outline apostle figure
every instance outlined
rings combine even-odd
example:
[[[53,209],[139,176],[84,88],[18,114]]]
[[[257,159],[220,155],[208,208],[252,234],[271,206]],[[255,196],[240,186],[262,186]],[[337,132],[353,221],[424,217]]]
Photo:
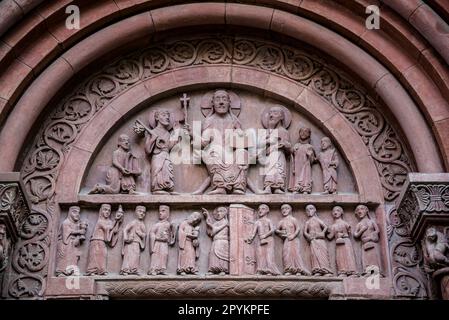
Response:
[[[178,132],[182,132],[184,135],[188,135],[188,124],[184,124],[184,130],[175,132],[172,130],[173,122],[172,116],[168,110],[156,110],[150,117],[150,126],[152,129],[143,130],[141,127],[135,128],[135,131],[140,134],[144,131],[146,135],[145,146],[145,151],[147,155],[151,156],[151,191],[155,194],[161,194],[174,193],[174,170],[172,161],[170,158],[170,152],[174,146],[180,142],[182,137]]]
[[[290,168],[289,190],[295,193],[311,194],[312,190],[312,165],[316,158],[314,148],[310,143],[311,135],[311,129],[304,127],[299,129],[299,142],[294,145],[292,149]]]
[[[357,225],[354,233],[354,237],[361,240],[362,244],[362,262],[364,271],[362,275],[370,275],[372,271],[377,269],[378,274],[380,271],[380,264],[378,252],[379,232],[379,228],[376,222],[371,219],[369,215],[369,209],[364,205],[358,205],[355,210],[355,214],[360,221]]]
[[[212,243],[209,256],[209,273],[223,275],[229,273],[229,223],[227,218],[228,210],[226,207],[218,207],[213,212],[213,218],[207,210],[203,208],[203,214],[206,218],[207,232],[210,237],[212,237]]]
[[[245,241],[250,244],[258,234],[259,236],[259,241],[256,248],[256,254],[257,274],[266,275],[279,275],[280,273],[275,263],[274,252],[274,237],[275,229],[273,224],[267,216],[269,212],[269,207],[265,204],[261,204],[258,209],[259,219],[255,222],[254,227],[249,237]]]
[[[180,224],[178,234],[179,247],[178,262],[177,273],[182,275],[191,274],[198,274],[198,269],[196,261],[199,257],[199,226],[202,217],[201,213],[197,212],[193,212],[189,217]]]
[[[305,268],[304,263],[300,254],[300,239],[299,241],[300,228],[298,220],[292,216],[292,207],[288,204],[283,204],[281,207],[281,211],[283,218],[279,223],[275,233],[284,240],[283,251],[283,255],[284,275],[290,275],[294,274],[299,275],[310,275],[310,272]]]
[[[146,208],[143,206],[137,206],[135,210],[136,219],[131,222],[127,224],[123,231],[123,245],[122,250],[123,260],[122,267],[119,274],[125,275],[129,275],[133,274],[137,276],[139,267],[141,251],[143,251],[145,247],[146,239],[146,227],[143,221],[145,217],[146,213]]]
[[[290,151],[291,146],[289,134],[286,128],[288,127],[289,122],[286,115],[289,111],[283,106],[278,105],[270,108],[267,114],[262,115],[263,118],[266,117],[262,122],[267,130],[265,138],[263,142],[266,152],[266,157],[263,161],[264,171],[264,193],[273,193],[277,194],[284,193],[286,188],[286,183],[287,165],[285,153]]]
[[[316,209],[314,205],[310,204],[306,206],[306,212],[309,219],[306,221],[304,229],[304,236],[310,244],[310,250],[312,270],[312,275],[333,275],[330,267],[329,256],[327,246],[325,239],[325,235],[328,228],[324,222],[317,216]]]
[[[321,138],[321,152],[318,154],[317,159],[321,166],[323,174],[323,186],[325,194],[331,194],[337,192],[337,168],[339,164],[339,159],[337,153],[335,149],[332,145],[330,138],[326,137]]]
[[[118,238],[118,233],[123,220],[123,210],[120,205],[114,219],[110,219],[111,209],[111,205],[107,204],[102,204],[99,212],[99,216],[90,240],[87,271],[86,275],[107,275],[107,245],[112,248],[116,245]]]
[[[106,179],[106,185],[100,184],[96,184],[94,188],[89,192],[92,194],[96,193],[111,194],[117,194],[121,192],[132,194],[136,194],[136,184],[135,180],[141,173],[140,160],[131,153],[130,148],[129,137],[125,134],[121,134],[118,139],[118,149],[113,152],[112,165],[107,172]]]
[[[343,220],[343,209],[339,206],[335,206],[332,210],[332,215],[334,219],[334,223],[329,227],[327,236],[329,240],[333,240],[335,237],[335,255],[337,271],[338,276],[352,276],[357,275],[357,268],[355,260],[354,252],[350,237],[351,233],[351,228],[350,224]]]
[[[226,90],[216,90],[212,99],[212,110],[206,117],[202,125],[201,146],[203,149],[202,154],[202,158],[210,175],[209,182],[213,189],[208,194],[224,194],[228,193],[241,194],[245,193],[247,186],[247,172],[248,168],[247,153],[243,148],[241,153],[237,153],[229,138],[228,132],[243,133],[241,124],[237,117],[231,111],[231,103],[230,96]]]
[[[162,275],[166,274],[167,264],[168,260],[169,246],[174,245],[176,237],[176,227],[169,221],[170,209],[168,205],[159,205],[159,221],[151,227],[149,236],[150,240],[150,268],[148,274],[153,275]]]
[[[83,221],[80,221],[80,208],[77,206],[73,206],[69,208],[68,216],[61,225],[58,237],[57,254],[58,259],[56,269],[56,276],[63,276],[61,275],[69,276],[77,273],[78,269],[78,264],[81,252],[78,247],[81,245],[85,238],[85,235],[87,231],[87,222]]]

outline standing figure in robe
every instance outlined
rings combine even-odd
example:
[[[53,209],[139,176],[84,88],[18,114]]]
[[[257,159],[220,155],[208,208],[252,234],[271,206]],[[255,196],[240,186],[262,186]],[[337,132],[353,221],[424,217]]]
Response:
[[[377,273],[380,273],[380,263],[378,250],[379,234],[379,228],[376,222],[370,218],[369,214],[369,210],[367,206],[363,205],[358,205],[355,210],[355,214],[359,220],[354,233],[354,237],[362,242],[362,263],[364,271],[363,271],[362,275],[371,275],[371,270],[377,271]]]
[[[310,204],[306,206],[306,212],[309,219],[306,221],[304,229],[304,236],[310,244],[312,272],[313,275],[332,275],[329,258],[328,248],[325,239],[325,235],[328,228],[324,222],[317,216],[316,209],[317,208],[313,205]]]
[[[299,142],[294,145],[292,149],[290,168],[289,190],[295,193],[311,194],[312,190],[312,165],[316,158],[314,148],[310,143],[311,135],[311,129],[304,127],[299,129]]]
[[[83,221],[80,221],[80,208],[77,206],[73,206],[69,208],[68,216],[61,225],[58,237],[57,254],[58,259],[56,269],[56,276],[69,276],[77,273],[78,269],[78,264],[81,254],[79,247],[85,239],[85,235],[87,231],[87,222]]]
[[[111,248],[115,246],[118,240],[118,233],[123,220],[123,210],[120,205],[114,219],[110,219],[111,209],[111,205],[107,204],[102,204],[99,212],[99,216],[91,237],[90,241],[88,259],[88,263],[86,275],[107,275],[107,246],[111,247]]]
[[[126,275],[138,275],[138,270],[139,268],[141,251],[143,251],[145,247],[146,239],[146,227],[143,221],[145,217],[146,213],[146,208],[143,206],[137,206],[135,210],[136,219],[127,224],[123,231],[123,245],[122,250],[123,260],[121,269],[119,274]]]
[[[154,113],[154,121],[150,118],[150,127],[152,123],[155,127],[150,130],[140,131],[138,127],[136,133],[145,132],[146,137],[145,142],[145,151],[148,156],[151,156],[151,165],[150,169],[151,173],[151,191],[155,194],[165,194],[170,193],[174,194],[174,170],[172,161],[170,158],[170,152],[174,146],[181,141],[182,136],[172,130],[173,120],[169,111],[167,110],[156,110]],[[188,135],[188,125],[185,123],[183,131],[184,135]]]
[[[267,133],[263,143],[266,149],[267,158],[263,160],[264,172],[264,193],[270,194],[271,193],[280,194],[285,192],[286,188],[287,163],[285,154],[290,151],[291,147],[290,138],[287,129],[286,112],[288,112],[285,107],[278,105],[270,108],[267,115],[262,115],[269,118],[265,121],[263,121]]]
[[[300,228],[298,220],[292,216],[292,207],[288,204],[283,204],[281,207],[281,212],[283,217],[279,223],[275,233],[284,240],[283,249],[283,255],[284,275],[290,275],[294,274],[299,275],[310,275],[310,272],[305,268],[303,260],[300,254],[300,239],[299,241]]]
[[[130,149],[129,137],[125,134],[121,134],[118,139],[118,148],[113,153],[112,166],[108,169],[106,177],[106,185],[100,184],[96,184],[94,188],[89,192],[92,194],[98,193],[107,194],[117,194],[121,192],[132,194],[136,194],[136,182],[135,180],[142,172],[139,159],[133,155]]]
[[[239,120],[231,111],[231,102],[229,94],[226,90],[216,90],[213,96],[212,101],[213,108],[211,113],[207,116],[202,125],[201,143],[202,151],[202,158],[206,166],[210,176],[210,182],[212,189],[208,194],[225,194],[229,193],[240,194],[244,194],[247,187],[247,175],[248,167],[246,150],[241,150],[243,153],[238,153],[227,138],[230,136],[227,132],[242,132],[242,126]]]
[[[176,238],[176,227],[169,221],[170,209],[168,205],[159,205],[159,221],[151,227],[149,236],[150,238],[150,268],[148,274],[151,275],[165,275],[167,267],[168,259],[169,247],[174,245]]]
[[[323,174],[323,186],[325,194],[332,194],[337,192],[337,168],[339,164],[339,159],[336,150],[332,145],[330,138],[324,136],[321,140],[321,151],[318,155],[317,158],[321,166]]]
[[[191,274],[198,274],[198,269],[196,261],[199,257],[199,231],[202,217],[201,213],[197,212],[193,212],[189,217],[180,224],[178,234],[178,241],[179,247],[178,262],[177,273],[182,275]]]
[[[223,275],[229,273],[229,223],[227,218],[228,210],[226,207],[218,207],[213,212],[213,219],[207,210],[203,208],[203,214],[206,218],[207,230],[208,235],[213,238],[209,256],[209,273]]]
[[[343,220],[343,209],[339,206],[335,206],[332,210],[332,215],[334,219],[334,223],[329,227],[327,236],[329,240],[335,239],[335,248],[336,252],[335,255],[337,271],[338,276],[353,276],[357,275],[357,268],[352,243],[350,238],[351,232],[351,228],[350,224]]]
[[[273,224],[267,216],[269,212],[269,207],[265,204],[261,204],[258,209],[259,215],[259,219],[255,222],[254,227],[249,237],[245,241],[250,244],[251,244],[257,235],[259,235],[259,241],[256,248],[256,260],[257,268],[256,270],[257,274],[266,275],[280,275],[281,273],[275,264],[274,251],[274,237],[275,229]]]

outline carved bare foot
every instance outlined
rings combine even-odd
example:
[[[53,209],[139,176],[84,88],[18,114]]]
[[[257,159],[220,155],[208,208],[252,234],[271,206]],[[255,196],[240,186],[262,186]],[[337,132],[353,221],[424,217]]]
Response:
[[[170,194],[169,192],[162,190],[159,190],[151,192],[156,195],[166,195]]]
[[[226,190],[223,188],[216,188],[216,189],[209,192],[208,191],[208,195],[224,194],[226,194]]]
[[[226,273],[224,272],[220,272],[219,275],[222,276],[226,275]]]
[[[130,189],[128,193],[130,194],[128,195],[138,195],[139,193],[132,189],[131,190]]]
[[[178,192],[173,191],[169,193],[172,195],[180,195],[180,193]]]
[[[237,190],[233,190],[233,194],[244,194],[246,193],[242,190],[236,189]]]
[[[272,193],[277,194],[284,194],[285,192],[281,189],[274,189],[274,192]]]
[[[289,272],[285,272],[284,275],[288,276],[293,275]]]
[[[263,191],[262,194],[271,194],[272,192],[271,193],[271,188],[270,187],[266,187]]]

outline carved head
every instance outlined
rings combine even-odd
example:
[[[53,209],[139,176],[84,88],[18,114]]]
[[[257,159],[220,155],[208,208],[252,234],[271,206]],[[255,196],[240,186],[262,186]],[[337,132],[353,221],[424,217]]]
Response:
[[[281,212],[283,216],[287,216],[291,214],[292,213],[292,209],[291,205],[287,204],[283,204],[281,207]]]
[[[264,204],[260,204],[262,205],[259,205],[258,209],[259,217],[261,217],[265,216],[269,213],[269,209],[268,205]]]
[[[136,206],[135,212],[136,216],[139,220],[143,220],[146,214],[146,207],[142,206]]]
[[[225,90],[219,89],[221,90],[216,90],[213,96],[212,101],[213,102],[214,112],[220,115],[223,115],[229,112],[230,105],[231,101],[230,102],[230,97],[227,91]]]
[[[170,207],[166,205],[160,205],[159,208],[159,219],[162,220],[167,220],[169,218],[170,212]]]
[[[164,126],[169,126],[170,124],[170,112],[167,110],[157,110],[154,115],[156,123],[160,123],[161,124]]]
[[[124,149],[125,150],[129,150],[129,148],[130,142],[129,144],[129,139],[128,135],[125,134],[121,134],[118,139],[118,146]]]
[[[325,150],[329,149],[332,145],[330,138],[326,137],[323,137],[321,140],[321,150],[325,151]]]
[[[100,216],[106,219],[108,219],[110,217],[111,211],[111,205],[109,204],[102,204],[100,210]]]
[[[340,206],[336,206],[334,208],[333,206],[332,212],[332,216],[335,218],[333,219],[337,219],[341,218],[344,212],[342,207]]]
[[[213,212],[213,216],[215,220],[219,221],[223,219],[227,216],[228,212],[228,209],[225,207],[217,207]]]
[[[280,124],[278,123],[283,123],[285,120],[285,116],[283,107],[279,105],[278,105],[271,107],[268,113],[268,127],[271,128],[275,128]]]
[[[369,210],[367,206],[363,205],[358,205],[355,210],[355,213],[356,215],[360,220],[366,217],[367,215],[369,218],[368,214]]]
[[[202,218],[202,214],[199,212],[194,212],[188,217],[188,221],[190,225],[195,226],[196,226],[200,224]]]
[[[68,218],[73,222],[78,222],[80,219],[80,207],[76,206],[71,206],[69,209]]]
[[[310,217],[316,216],[316,207],[314,205],[310,204],[308,205],[307,205],[305,209],[306,211],[307,216]]]
[[[310,142],[311,134],[311,129],[306,127],[301,127],[299,130],[299,138],[300,142]]]
[[[437,241],[438,237],[438,232],[435,227],[429,227],[426,231],[426,237],[425,235],[426,240],[430,242],[434,242]]]

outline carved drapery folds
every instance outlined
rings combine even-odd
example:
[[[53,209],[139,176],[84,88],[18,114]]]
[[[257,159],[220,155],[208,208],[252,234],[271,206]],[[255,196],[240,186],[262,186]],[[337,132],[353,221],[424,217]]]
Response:
[[[439,294],[445,299],[449,298],[448,280],[449,276],[449,231],[449,174],[427,174],[411,173],[408,177],[405,187],[398,201],[398,211],[393,216],[393,224],[397,239],[392,248],[393,260],[398,264],[396,278],[401,274],[404,282],[415,284],[413,293],[418,294],[423,286],[430,296],[433,289],[426,284],[426,274],[440,284]]]

